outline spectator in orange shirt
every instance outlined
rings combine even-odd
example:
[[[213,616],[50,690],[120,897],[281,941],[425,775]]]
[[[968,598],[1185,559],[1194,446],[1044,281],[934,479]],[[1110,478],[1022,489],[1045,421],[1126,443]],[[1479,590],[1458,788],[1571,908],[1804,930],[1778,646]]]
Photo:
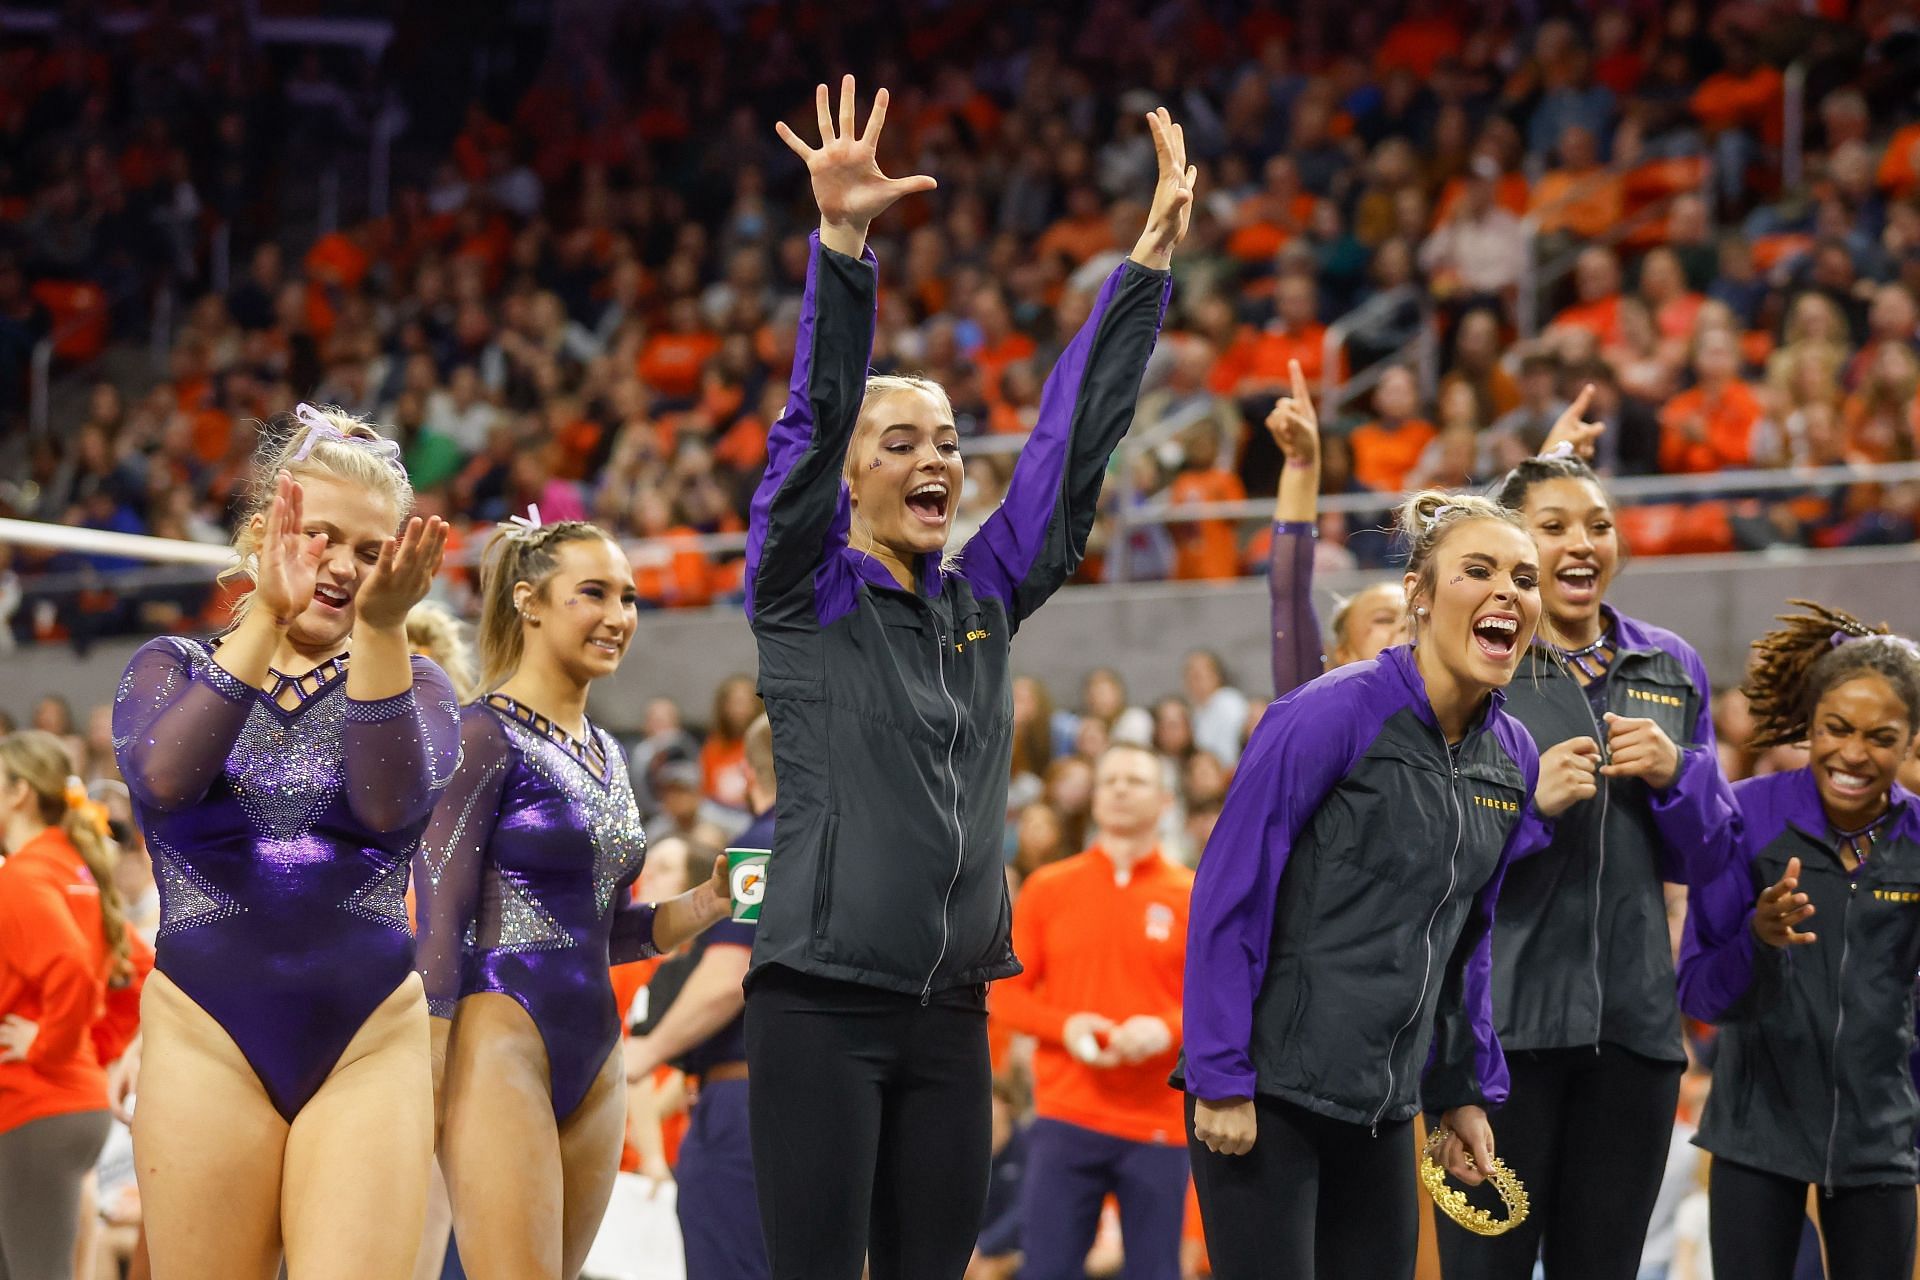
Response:
[[[1671,399],[1662,413],[1661,469],[1668,473],[1708,472],[1748,465],[1755,427],[1764,413],[1759,396],[1739,378],[1739,354],[1734,336],[1718,329],[1703,333],[1697,341],[1694,355],[1695,387]]]
[[[1386,369],[1373,396],[1377,419],[1355,429],[1349,437],[1354,457],[1354,476],[1366,487],[1385,494],[1402,493],[1407,476],[1437,433],[1433,423],[1416,416],[1419,408],[1419,387],[1413,370],[1402,364]]]
[[[1574,123],[1562,128],[1557,145],[1561,165],[1543,175],[1532,191],[1528,208],[1537,218],[1542,235],[1562,235],[1583,240],[1599,239],[1621,221],[1624,193],[1622,181],[1600,162],[1597,139],[1591,130]]]
[[[1009,365],[1033,356],[1037,349],[1033,339],[1016,328],[1003,290],[996,284],[988,283],[974,292],[971,306],[972,316],[981,333],[981,344],[971,355],[990,405],[998,406],[1002,399],[1001,375]]]
[[[1857,391],[1846,398],[1843,413],[1846,447],[1850,459],[1874,463],[1910,461],[1915,457],[1916,392],[1920,390],[1920,361],[1909,346],[1895,342],[1883,342],[1876,347],[1873,362]]]
[[[1238,575],[1236,524],[1228,519],[1206,518],[1169,525],[1175,544],[1174,578],[1185,580],[1231,578]],[[1168,497],[1174,504],[1244,500],[1247,494],[1237,474],[1219,467],[1219,437],[1211,421],[1202,421],[1187,432],[1185,466],[1169,486]]]
[[[1240,201],[1235,213],[1235,225],[1227,244],[1227,252],[1243,263],[1269,262],[1288,242],[1305,230],[1314,205],[1314,197],[1302,189],[1297,168],[1289,155],[1277,154],[1268,159],[1263,169],[1263,186]]]
[[[743,812],[748,810],[749,775],[745,739],[746,731],[763,713],[752,677],[736,674],[721,682],[715,693],[712,715],[700,754],[704,794],[714,802]]]
[[[84,802],[61,739],[42,730],[27,730],[0,738],[0,846],[8,856],[0,869],[0,1190],[0,1273],[18,1278],[73,1275],[82,1182],[93,1167],[111,1126],[105,1065],[118,1057],[133,1037],[141,978],[151,966],[150,952],[128,930],[102,830],[105,813]]]
[[[1456,382],[1465,383],[1474,392],[1480,424],[1488,424],[1520,405],[1521,396],[1518,383],[1500,362],[1503,349],[1498,315],[1491,308],[1476,308],[1463,315],[1456,326],[1452,367],[1442,379],[1441,392],[1443,397],[1448,387]]]
[[[1920,181],[1920,121],[1903,126],[1895,132],[1882,155],[1876,174],[1876,182],[1890,197],[1905,198],[1913,194]]]
[[[1083,181],[1069,191],[1066,215],[1049,226],[1035,246],[1035,258],[1043,258],[1055,254],[1065,255],[1076,267],[1097,254],[1117,247],[1106,204],[1096,187]]]
[[[703,327],[697,299],[683,296],[672,303],[668,312],[669,326],[649,337],[637,360],[636,372],[645,383],[660,394],[673,399],[690,401],[698,394],[700,373],[704,364],[720,347],[720,339]]]
[[[1118,1196],[1127,1276],[1177,1279],[1188,1176],[1180,1097],[1165,1085],[1180,1042],[1182,981],[1192,873],[1161,855],[1156,833],[1170,799],[1158,757],[1147,748],[1125,743],[1109,748],[1098,763],[1093,804],[1094,846],[1037,871],[1026,881],[1013,909],[1013,939],[1025,971],[993,986],[991,1010],[1013,1028],[1038,1039],[1033,1066],[1036,1120],[1028,1134],[1022,1275],[1030,1280],[1080,1280],[1106,1195]]]
[[[1875,291],[1868,316],[1868,339],[1852,357],[1844,371],[1843,382],[1850,389],[1861,386],[1877,359],[1879,350],[1883,345],[1894,344],[1913,348],[1920,323],[1920,307],[1916,306],[1914,295],[1901,283],[1882,285]]]
[[[1318,319],[1318,294],[1312,276],[1295,272],[1281,276],[1275,291],[1277,318],[1259,333],[1230,349],[1226,356],[1240,371],[1232,393],[1239,399],[1269,399],[1289,386],[1289,362],[1297,359],[1308,381],[1318,383],[1324,376],[1326,328]],[[1346,359],[1342,351],[1338,378],[1346,380]]]
[[[1553,317],[1552,325],[1582,328],[1595,335],[1603,347],[1617,345],[1621,342],[1620,315],[1621,272],[1618,259],[1611,249],[1595,245],[1582,250],[1576,259],[1575,282],[1578,301]]]
[[[1689,289],[1680,259],[1672,249],[1663,246],[1651,250],[1642,261],[1638,293],[1650,312],[1658,337],[1664,348],[1673,352],[1682,352],[1692,337],[1704,298]]]
[[[1722,70],[1704,80],[1689,99],[1689,108],[1712,141],[1716,187],[1724,209],[1732,211],[1742,208],[1747,170],[1760,159],[1762,146],[1778,144],[1781,133],[1781,98],[1783,79],[1779,71],[1759,61],[1753,41],[1743,33],[1733,33],[1723,43],[1725,62]]]

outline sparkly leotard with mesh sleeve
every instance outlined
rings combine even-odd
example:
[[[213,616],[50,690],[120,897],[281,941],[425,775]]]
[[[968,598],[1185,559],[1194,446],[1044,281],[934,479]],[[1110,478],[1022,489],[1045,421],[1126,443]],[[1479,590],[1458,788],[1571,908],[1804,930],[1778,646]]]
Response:
[[[553,1113],[563,1120],[579,1106],[619,1038],[619,1021],[608,966],[653,955],[653,906],[631,902],[628,891],[645,862],[645,839],[623,754],[611,735],[589,723],[585,742],[496,693],[463,709],[461,769],[439,802],[422,846],[416,876],[420,922],[419,960],[433,1014],[450,1018],[460,997],[483,991],[508,995],[526,1009],[547,1048]]]
[[[214,663],[208,645],[164,636],[137,651],[116,693],[113,722],[115,752],[149,846],[161,900],[155,966],[219,1023],[244,1054],[280,1115],[290,1120],[319,1088],[367,1017],[406,980],[415,951],[404,900],[410,863],[438,793],[454,775],[459,746],[457,701],[445,672],[425,658],[413,658],[413,687],[391,698],[359,702],[347,696],[344,656],[297,680],[275,674],[273,694],[249,686]],[[281,708],[275,697],[289,684],[300,697],[293,709]]]

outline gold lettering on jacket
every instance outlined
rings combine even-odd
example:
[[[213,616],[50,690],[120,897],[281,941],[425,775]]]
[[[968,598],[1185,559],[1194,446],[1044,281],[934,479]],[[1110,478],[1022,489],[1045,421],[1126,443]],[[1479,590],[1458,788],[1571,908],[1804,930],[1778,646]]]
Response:
[[[1920,903],[1920,891],[1881,889],[1875,889],[1873,893],[1876,900],[1895,903]]]
[[[1517,802],[1482,796],[1477,794],[1472,797],[1477,807],[1491,808],[1497,811],[1511,813],[1518,812],[1519,808]]]
[[[1626,692],[1629,698],[1650,702],[1660,705],[1679,708],[1684,707],[1685,703],[1681,698],[1667,694],[1650,692],[1632,688],[1628,688]]]

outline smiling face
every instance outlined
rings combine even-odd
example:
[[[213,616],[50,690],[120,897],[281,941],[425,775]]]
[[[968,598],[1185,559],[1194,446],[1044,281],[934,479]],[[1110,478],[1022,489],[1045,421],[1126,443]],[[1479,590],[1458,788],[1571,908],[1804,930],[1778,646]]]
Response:
[[[1841,830],[1855,830],[1879,816],[1888,806],[1889,790],[1913,747],[1914,730],[1909,709],[1886,677],[1874,672],[1865,672],[1832,686],[1820,699],[1811,718],[1809,730],[1810,764],[1827,818]]]
[[[1388,648],[1408,640],[1406,594],[1401,583],[1382,583],[1366,588],[1352,599],[1339,619],[1335,645],[1330,657],[1333,667],[1374,658]]]
[[[515,585],[515,606],[522,613],[523,660],[554,663],[568,676],[581,684],[615,673],[637,627],[637,612],[633,570],[623,550],[605,538],[581,538],[561,544],[555,551],[555,570],[539,588],[525,581]]]
[[[1413,605],[1429,610],[1417,632],[1423,668],[1444,675],[1465,695],[1507,685],[1535,631],[1540,611],[1538,553],[1529,535],[1502,520],[1466,519],[1447,531],[1433,553],[1429,568],[1431,586],[1423,589],[1418,576],[1408,573],[1404,586]]]
[[[1611,506],[1598,485],[1587,479],[1557,478],[1535,483],[1527,491],[1523,513],[1540,554],[1542,603],[1558,637],[1573,647],[1597,640],[1601,624],[1600,608],[1620,560],[1620,543]]]
[[[945,548],[961,489],[963,468],[958,435],[949,409],[931,394],[915,387],[871,395],[863,408],[847,465],[854,516],[854,546],[866,540],[905,561],[922,554],[937,554]]]
[[[357,593],[376,564],[385,541],[394,535],[400,514],[388,497],[319,471],[297,476],[302,489],[304,520],[302,533],[326,537],[312,602],[294,620],[288,630],[289,641],[301,652],[324,652],[345,646],[354,624]],[[255,521],[264,530],[265,516],[260,514]]]

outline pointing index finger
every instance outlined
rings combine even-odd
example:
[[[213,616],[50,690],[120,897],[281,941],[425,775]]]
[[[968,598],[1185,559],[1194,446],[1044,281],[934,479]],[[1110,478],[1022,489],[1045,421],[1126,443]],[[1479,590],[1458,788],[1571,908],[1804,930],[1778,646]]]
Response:
[[[1289,360],[1289,376],[1292,396],[1303,412],[1310,415],[1312,411],[1310,396],[1301,366],[1297,358]]]

